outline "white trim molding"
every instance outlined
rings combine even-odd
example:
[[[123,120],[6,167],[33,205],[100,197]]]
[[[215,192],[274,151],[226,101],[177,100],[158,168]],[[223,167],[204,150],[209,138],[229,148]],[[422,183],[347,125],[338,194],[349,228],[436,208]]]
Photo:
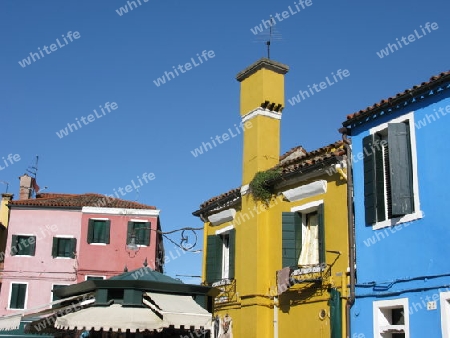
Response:
[[[82,209],[82,213],[99,214],[122,215],[130,215],[153,216],[159,216],[160,212],[160,210],[156,209],[137,209],[115,208],[92,207],[83,207]]]
[[[215,235],[218,235],[226,233],[235,228],[234,227],[233,225],[229,225],[229,226],[223,228],[215,231]]]
[[[327,181],[323,180],[319,180],[302,186],[284,191],[282,193],[287,200],[291,202],[297,201],[305,198],[314,196],[326,193],[327,189]]]
[[[210,222],[211,222],[213,226],[219,225],[229,221],[233,220],[236,214],[236,210],[232,208],[230,209],[224,210],[216,214],[215,214],[208,216],[209,223]]]
[[[398,298],[400,299],[395,299],[379,301],[373,301],[373,322],[374,338],[382,338],[384,337],[383,333],[390,332],[399,332],[394,330],[402,330],[405,335],[405,338],[410,338],[409,317],[409,311],[408,298]],[[404,325],[396,325],[389,322],[391,319],[390,314],[385,312],[394,309],[402,309],[404,320]]]
[[[317,209],[318,206],[325,203],[324,202],[323,200],[318,200],[308,203],[304,204],[300,206],[293,207],[291,208],[291,212],[296,212],[307,213],[312,212]]]
[[[244,123],[254,118],[259,115],[279,120],[281,120],[281,112],[277,112],[266,109],[264,109],[260,107],[257,108],[242,116],[242,123]]]
[[[241,196],[243,196],[247,194],[248,193],[249,193],[250,188],[248,183],[247,185],[245,185],[240,188]]]

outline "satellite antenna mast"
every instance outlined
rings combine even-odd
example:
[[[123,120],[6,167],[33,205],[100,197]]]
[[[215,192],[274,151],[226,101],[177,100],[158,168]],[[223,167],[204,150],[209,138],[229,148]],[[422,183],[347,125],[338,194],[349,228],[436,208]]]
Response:
[[[30,164],[26,170],[29,173],[36,179],[37,177],[38,165],[38,161],[39,157],[37,154],[36,157],[34,164],[32,162],[31,166]]]
[[[270,21],[269,36],[268,40],[266,41],[267,49],[268,58],[270,61],[270,47],[272,36],[272,29],[274,20],[273,17],[272,17]]]
[[[282,40],[281,34],[279,33],[277,28],[275,27],[276,23],[273,17],[271,17],[270,20],[270,27],[268,28],[264,31],[259,33],[256,41],[253,42],[260,42],[264,41],[265,44],[267,49],[267,56],[269,60],[270,58],[270,47],[272,43],[272,42]]]

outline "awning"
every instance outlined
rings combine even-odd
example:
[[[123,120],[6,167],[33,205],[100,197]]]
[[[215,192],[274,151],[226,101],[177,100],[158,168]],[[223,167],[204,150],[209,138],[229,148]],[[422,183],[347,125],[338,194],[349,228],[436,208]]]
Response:
[[[57,318],[54,326],[58,329],[65,330],[88,330],[92,329],[96,331],[103,329],[103,331],[124,332],[128,330],[133,333],[139,331],[160,331],[167,328],[186,330],[210,330],[211,326],[212,315],[195,302],[191,296],[184,296],[154,293],[146,292],[142,303],[148,307],[124,307],[120,304],[115,304],[108,306],[92,306],[74,313],[67,314]]]
[[[173,326],[176,328],[180,327],[196,329],[204,329],[202,328],[210,329],[212,316],[209,312],[196,303],[191,296],[186,296],[166,294],[148,292],[144,294],[152,300],[150,302],[144,298],[144,303],[162,315],[164,322],[167,326]]]
[[[153,311],[147,308],[124,307],[120,304],[115,304],[106,307],[98,306],[93,306],[75,313],[68,314],[56,319],[55,327],[58,329],[69,330],[80,330],[84,329],[88,330],[93,329],[97,331],[101,330],[106,331],[112,330],[113,332],[130,330],[133,333],[137,331],[154,330],[164,327],[163,322]]]
[[[55,312],[60,311],[63,307],[61,306],[53,308],[48,308],[66,302],[73,300],[83,300],[80,304],[86,303],[93,302],[93,293],[88,293],[86,294],[80,295],[58,300],[43,305],[36,308],[26,309],[14,314],[0,317],[0,331],[6,331],[18,329],[21,321],[24,316],[30,315],[37,316],[41,316],[50,314],[54,314]],[[73,307],[73,303],[69,306],[64,306],[64,308]],[[40,310],[40,312],[36,312]]]

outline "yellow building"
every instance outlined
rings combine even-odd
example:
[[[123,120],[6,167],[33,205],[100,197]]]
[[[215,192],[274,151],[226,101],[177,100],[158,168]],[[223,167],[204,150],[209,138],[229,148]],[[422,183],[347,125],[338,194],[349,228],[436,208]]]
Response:
[[[13,196],[13,194],[6,193],[2,193],[1,197],[0,206],[0,253],[4,253],[6,248],[7,230],[8,225],[9,221],[9,213],[8,202],[12,200]],[[0,256],[0,263],[2,263],[4,258],[4,254]]]
[[[340,141],[309,153],[299,145],[280,157],[280,124],[284,102],[284,76],[288,71],[288,66],[263,58],[238,74],[236,79],[241,83],[240,110],[243,126],[243,169],[241,186],[205,202],[193,214],[204,222],[203,283],[218,287],[222,293],[216,298],[214,307],[217,318],[217,326],[211,337],[227,337],[226,330],[232,330],[233,338],[298,337],[312,338],[327,337],[345,337],[345,310],[348,260],[347,213],[346,149],[344,142]]]

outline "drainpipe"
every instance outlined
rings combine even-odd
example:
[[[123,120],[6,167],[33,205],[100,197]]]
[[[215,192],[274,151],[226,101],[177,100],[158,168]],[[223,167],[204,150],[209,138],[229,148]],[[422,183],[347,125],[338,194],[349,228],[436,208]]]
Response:
[[[274,297],[274,303],[273,324],[274,332],[273,336],[274,338],[278,338],[278,297]]]
[[[342,128],[338,131],[342,133],[342,137],[346,151],[347,157],[347,201],[348,223],[348,235],[350,280],[350,294],[347,300],[346,309],[346,332],[347,338],[350,338],[351,319],[350,312],[351,308],[355,301],[355,248],[353,208],[353,190],[352,167],[352,159],[351,146],[350,148],[351,141],[347,139],[348,132],[347,128]]]

